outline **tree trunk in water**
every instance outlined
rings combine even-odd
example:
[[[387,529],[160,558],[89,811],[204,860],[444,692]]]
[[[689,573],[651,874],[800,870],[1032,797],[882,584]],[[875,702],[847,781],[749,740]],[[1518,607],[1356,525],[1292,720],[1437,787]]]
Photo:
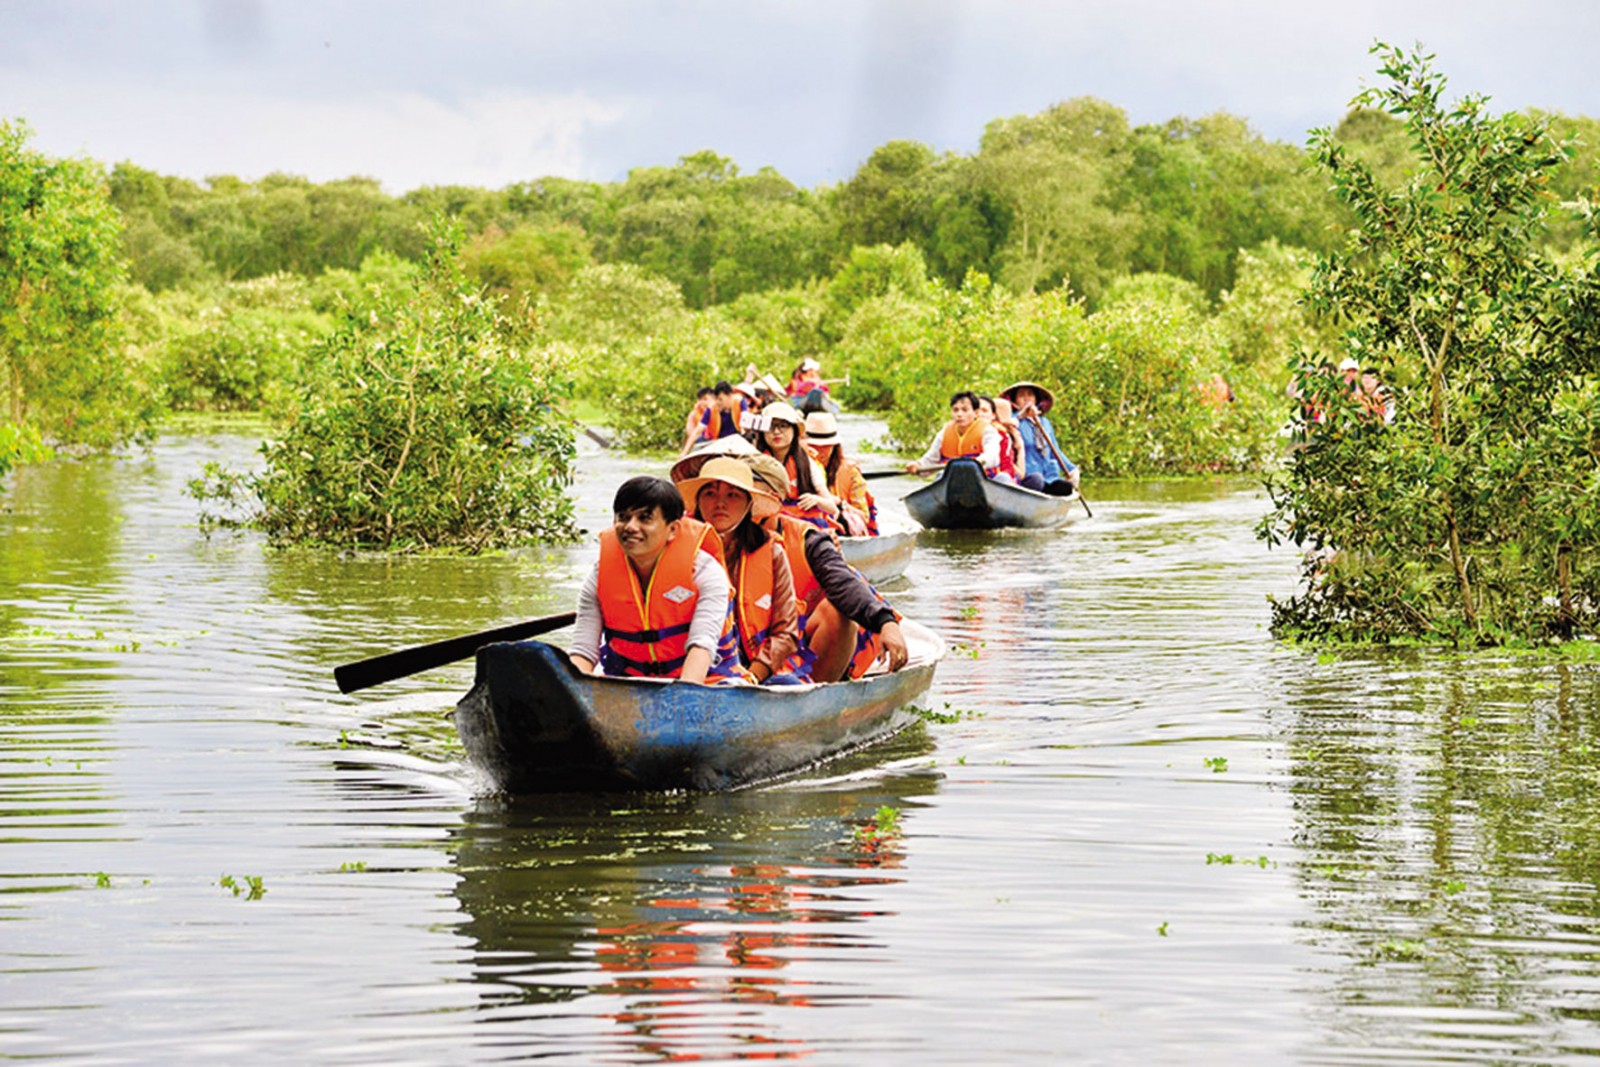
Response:
[[[1558,591],[1561,622],[1566,634],[1570,638],[1576,619],[1572,598],[1570,566],[1570,545],[1563,543],[1557,546],[1556,561],[1556,579]]]
[[[1465,559],[1462,551],[1454,506],[1453,484],[1445,487],[1446,494],[1444,512],[1451,563],[1456,578],[1464,618],[1476,633],[1479,626]],[[1431,353],[1432,358],[1428,360],[1430,384],[1430,419],[1434,445],[1441,450],[1446,449],[1446,415],[1444,391],[1444,371],[1453,333],[1453,327],[1447,327],[1438,347]],[[1413,328],[1425,356],[1429,355],[1429,348],[1425,338],[1413,319]]]

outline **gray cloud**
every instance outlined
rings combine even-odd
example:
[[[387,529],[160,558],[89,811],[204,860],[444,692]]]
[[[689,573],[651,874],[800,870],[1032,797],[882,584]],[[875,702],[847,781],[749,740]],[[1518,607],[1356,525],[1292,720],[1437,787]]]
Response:
[[[1267,136],[1299,143],[1310,126],[1336,121],[1374,66],[1366,51],[1374,38],[1428,44],[1457,89],[1487,92],[1503,107],[1537,106],[1600,115],[1600,81],[1589,76],[1591,42],[1600,38],[1600,6],[1576,0],[1538,0],[1518,6],[1516,19],[1488,0],[1349,0],[1334,6],[1243,0],[1206,3],[1124,0],[1119,4],[959,0],[889,0],[750,3],[721,0],[591,3],[195,0],[114,4],[77,0],[0,0],[0,115],[28,119],[40,148],[191,176],[285,170],[324,180],[357,172],[380,176],[394,192],[425,183],[460,182],[496,186],[546,173],[608,179],[706,147],[731,157],[746,171],[770,164],[803,185],[844,179],[876,145],[900,136],[959,151],[974,151],[986,122],[1085,94],[1125,107],[1134,123],[1226,110],[1243,115]]]

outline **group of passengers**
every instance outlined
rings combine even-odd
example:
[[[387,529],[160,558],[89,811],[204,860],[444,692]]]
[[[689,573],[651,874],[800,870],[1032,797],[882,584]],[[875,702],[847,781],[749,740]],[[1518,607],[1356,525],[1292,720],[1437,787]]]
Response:
[[[830,385],[839,379],[823,379],[818,361],[808,357],[796,366],[786,387],[770,374],[763,374],[753,364],[747,366],[743,380],[737,383],[722,380],[699,389],[694,406],[686,417],[681,454],[686,455],[699,443],[759,428],[757,417],[768,405],[783,401],[803,413],[820,412],[837,413],[839,407],[829,398]]]
[[[1077,490],[1080,474],[1077,466],[1065,457],[1047,415],[1055,402],[1051,391],[1036,383],[1021,380],[992,397],[965,390],[955,393],[950,400],[951,418],[933,438],[924,454],[906,466],[910,472],[921,472],[956,459],[975,459],[988,477],[1001,482],[1060,496],[1070,496]]]
[[[1357,360],[1347,357],[1334,368],[1331,363],[1325,363],[1319,370],[1293,377],[1287,387],[1287,394],[1301,402],[1299,432],[1305,433],[1325,424],[1340,401],[1353,404],[1356,415],[1364,422],[1379,425],[1391,424],[1395,417],[1395,398],[1392,390],[1382,382],[1378,370],[1372,367],[1363,368]],[[1326,385],[1327,381],[1334,383],[1330,390]]]
[[[752,369],[740,386],[721,382],[704,395],[686,426],[685,448],[669,477],[632,477],[616,491],[613,526],[602,534],[600,559],[580,593],[572,660],[583,672],[672,678],[698,682],[785,685],[857,679],[881,659],[892,672],[905,664],[908,653],[898,616],[886,599],[843,558],[837,537],[877,535],[877,509],[858,466],[842,453],[836,416],[824,410],[803,415]]]
[[[835,414],[822,409],[803,414],[752,367],[738,386],[723,381],[705,392],[686,424],[685,449],[667,479],[644,475],[627,480],[614,496],[614,525],[602,533],[600,559],[580,592],[572,661],[586,673],[667,678],[710,684],[788,685],[857,679],[881,659],[891,672],[904,666],[909,656],[897,613],[885,598],[844,560],[838,538],[878,534],[876,507],[859,467],[842,452]],[[1047,415],[1055,400],[1047,388],[1024,380],[989,398],[964,390],[951,398],[951,419],[911,470],[921,470],[959,458],[974,458],[991,477],[1060,496],[1074,493],[1079,471],[1062,453]],[[810,359],[797,368],[793,386],[825,387]]]
[[[710,443],[672,466],[671,480],[645,475],[626,480],[613,499],[614,525],[602,533],[600,559],[581,590],[571,656],[579,670],[617,675],[675,678],[695,682],[782,685],[857,679],[881,658],[892,672],[905,665],[908,651],[895,609],[842,558],[835,529],[813,513],[827,509],[831,495],[801,491],[790,472],[814,473],[810,454],[789,452],[786,458],[755,447],[739,435]]]

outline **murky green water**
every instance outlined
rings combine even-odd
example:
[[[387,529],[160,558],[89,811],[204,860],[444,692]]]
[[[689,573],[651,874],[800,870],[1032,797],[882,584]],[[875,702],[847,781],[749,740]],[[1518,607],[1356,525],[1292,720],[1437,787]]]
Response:
[[[180,486],[208,458],[250,461],[250,440],[193,436],[163,439],[153,456],[50,465],[16,474],[0,515],[0,1056],[76,1062],[575,1063],[794,1057],[829,1063],[1473,1061],[1551,1063],[1600,1053],[1600,689],[1596,669],[1426,655],[1324,657],[1275,646],[1265,631],[1265,594],[1290,588],[1294,562],[1251,538],[1263,499],[1244,482],[1092,487],[1096,518],[1056,534],[925,537],[895,603],[955,645],[936,682],[934,708],[965,714],[798,781],[726,796],[479,799],[445,714],[471,677],[467,664],[347,698],[333,691],[331,668],[347,659],[567,608],[589,557],[582,548],[473,560],[342,559],[264,552],[256,538],[201,538]],[[581,518],[596,529],[615,483],[644,464],[586,447]],[[888,848],[863,845],[854,833],[882,804],[901,809],[904,835]],[[875,483],[889,501],[910,484]]]

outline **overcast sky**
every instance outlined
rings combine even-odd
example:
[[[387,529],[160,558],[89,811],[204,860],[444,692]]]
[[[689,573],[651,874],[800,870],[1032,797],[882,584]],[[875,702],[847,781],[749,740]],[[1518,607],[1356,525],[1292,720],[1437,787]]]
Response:
[[[1454,93],[1485,92],[1501,110],[1533,106],[1600,117],[1600,3],[1595,0],[1187,0],[1107,0],[1097,3],[1002,0],[730,0],[430,3],[402,0],[0,0],[0,118],[26,119],[39,149],[191,177],[230,173],[251,180],[279,170],[322,181],[358,174],[379,178],[391,193],[443,182],[495,187],[544,175],[616,181],[637,165],[664,165],[704,147],[732,158],[745,173],[769,165],[805,187],[848,178],[877,145],[900,137],[970,154],[987,122],[1086,94],[1123,107],[1135,124],[1224,110],[1246,117],[1264,136],[1300,144],[1309,128],[1336,122],[1357,90],[1378,80],[1369,47],[1375,38],[1434,51]]]

